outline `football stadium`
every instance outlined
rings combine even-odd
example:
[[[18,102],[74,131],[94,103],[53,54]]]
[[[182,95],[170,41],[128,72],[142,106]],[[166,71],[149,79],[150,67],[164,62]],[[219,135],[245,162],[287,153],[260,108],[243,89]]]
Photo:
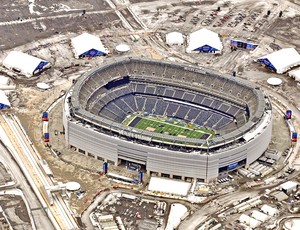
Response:
[[[126,57],[105,62],[101,66],[86,73],[77,80],[66,95],[63,111],[63,122],[66,140],[69,146],[98,159],[119,165],[130,162],[138,164],[149,174],[154,173],[165,177],[185,179],[190,178],[196,178],[200,181],[211,181],[217,178],[221,174],[226,173],[241,167],[246,167],[262,155],[267,148],[271,139],[272,127],[272,108],[268,98],[259,87],[248,81],[200,67],[192,65],[163,61]]]

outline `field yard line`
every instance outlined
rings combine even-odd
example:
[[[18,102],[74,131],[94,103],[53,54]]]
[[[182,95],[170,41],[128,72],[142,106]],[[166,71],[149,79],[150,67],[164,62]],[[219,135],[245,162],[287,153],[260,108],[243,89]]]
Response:
[[[193,130],[192,128],[186,127],[181,126],[169,123],[165,121],[162,121],[164,122],[158,120],[150,119],[146,117],[140,117],[149,121],[157,121],[159,123],[166,124],[171,126],[183,128],[188,129],[192,131],[199,132],[205,134],[211,134],[206,132],[205,132],[201,130]]]

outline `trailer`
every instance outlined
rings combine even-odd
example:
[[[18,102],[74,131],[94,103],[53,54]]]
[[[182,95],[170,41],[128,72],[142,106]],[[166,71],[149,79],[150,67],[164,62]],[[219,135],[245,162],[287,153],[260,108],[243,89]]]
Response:
[[[50,137],[49,133],[44,133],[44,142],[49,142],[50,138]]]
[[[48,112],[43,112],[42,115],[42,121],[48,121],[49,117],[48,119]]]

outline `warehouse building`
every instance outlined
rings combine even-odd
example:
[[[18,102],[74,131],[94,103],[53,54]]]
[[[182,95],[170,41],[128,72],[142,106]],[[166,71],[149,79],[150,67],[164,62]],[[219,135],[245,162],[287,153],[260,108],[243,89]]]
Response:
[[[26,76],[26,77],[30,77],[38,73],[51,66],[49,62],[33,56],[27,54],[19,51],[11,51],[4,60],[2,65],[8,69],[9,69]]]

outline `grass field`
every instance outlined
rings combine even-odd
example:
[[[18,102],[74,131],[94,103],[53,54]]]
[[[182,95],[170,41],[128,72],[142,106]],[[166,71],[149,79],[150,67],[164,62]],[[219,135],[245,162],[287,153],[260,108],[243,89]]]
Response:
[[[173,118],[164,117],[146,116],[132,115],[122,123],[128,126],[157,133],[165,134],[182,137],[202,139],[210,139],[214,137],[214,133],[212,130],[208,130],[204,128],[199,127],[181,120]]]

